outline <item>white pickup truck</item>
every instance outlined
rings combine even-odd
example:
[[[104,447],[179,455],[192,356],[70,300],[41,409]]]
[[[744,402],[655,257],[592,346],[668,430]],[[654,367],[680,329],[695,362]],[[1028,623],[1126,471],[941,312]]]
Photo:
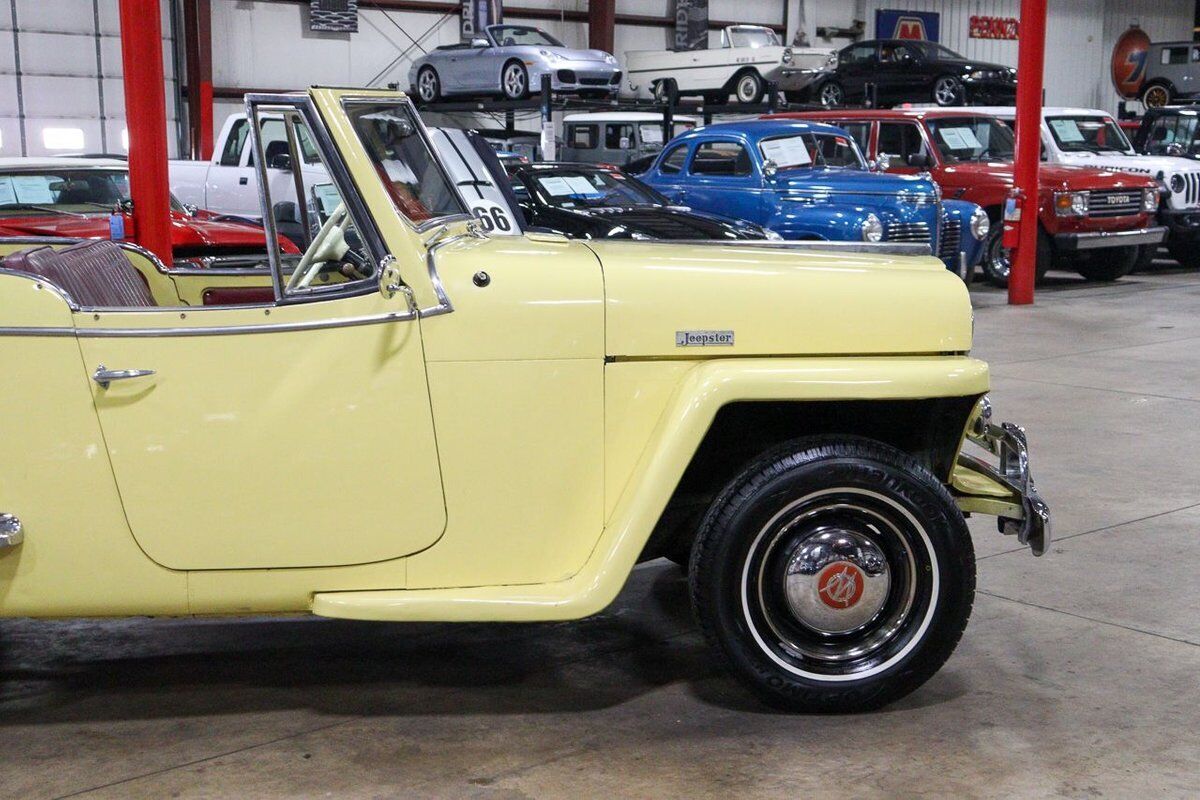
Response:
[[[261,221],[257,172],[245,114],[233,114],[225,121],[215,144],[213,157],[207,161],[173,160],[168,163],[171,190],[182,203],[215,213]],[[520,235],[522,228],[522,217],[495,177],[504,173],[497,162],[491,169],[484,159],[495,157],[490,148],[476,135],[464,130],[429,128],[430,137],[443,165],[484,229],[495,233]],[[291,170],[292,156],[283,121],[266,118],[262,122],[263,144],[271,197],[295,197],[294,177]],[[320,205],[323,187],[329,186],[331,181],[305,128],[297,127],[300,168],[307,203],[314,207]],[[293,204],[276,203],[275,214],[282,226],[299,223]]]
[[[741,104],[761,102],[771,82],[791,100],[803,99],[804,91],[829,60],[832,50],[817,48],[784,47],[773,29],[756,25],[732,25],[722,29],[719,48],[681,51],[665,50],[629,51],[624,54],[629,91],[639,98],[665,101],[673,90],[678,95],[700,95],[709,103],[725,102],[732,93]]]

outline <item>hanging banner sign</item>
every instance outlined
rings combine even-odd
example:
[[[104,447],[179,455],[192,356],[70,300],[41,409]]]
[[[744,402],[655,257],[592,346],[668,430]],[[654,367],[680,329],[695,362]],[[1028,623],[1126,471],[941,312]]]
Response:
[[[940,41],[940,14],[936,12],[923,12],[889,9],[876,10],[875,26],[877,39],[898,39]]]
[[[486,27],[503,22],[502,0],[462,0],[461,5],[460,38],[464,42],[468,42],[474,38],[484,37]]]
[[[348,32],[353,33],[358,31],[358,0],[310,0],[310,14],[309,27],[311,31],[328,32]]]
[[[709,7],[708,0],[675,0],[675,21],[673,49],[679,51],[708,49],[708,29]]]
[[[979,16],[970,16],[969,21],[969,38],[1004,40],[1017,40],[1019,36],[1019,20],[1011,17]]]

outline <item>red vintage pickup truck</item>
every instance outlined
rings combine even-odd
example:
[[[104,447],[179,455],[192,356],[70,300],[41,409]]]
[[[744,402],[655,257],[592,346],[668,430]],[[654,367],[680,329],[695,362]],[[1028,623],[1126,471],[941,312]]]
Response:
[[[0,237],[41,237],[79,239],[107,239],[111,237],[110,218],[115,208],[128,205],[128,166],[120,160],[73,158],[0,158]],[[182,268],[256,268],[262,265],[266,256],[266,234],[261,226],[188,209],[171,197],[171,237],[175,266]],[[299,254],[294,243],[281,235],[278,246],[282,253]],[[129,214],[121,211],[121,226],[131,233],[133,222]]]
[[[854,137],[864,152],[893,172],[930,172],[945,196],[971,201],[985,208],[992,222],[992,232],[982,264],[986,276],[997,285],[1006,286],[1011,262],[1001,240],[1003,207],[1013,185],[1013,133],[1002,121],[967,108],[938,109],[847,110],[781,113],[771,118],[797,118],[817,120],[842,127]],[[1116,280],[1129,272],[1142,260],[1148,261],[1167,231],[1155,223],[1160,187],[1152,177],[1092,168],[1041,164],[1037,272],[1039,280],[1050,268],[1073,270],[1090,280]]]

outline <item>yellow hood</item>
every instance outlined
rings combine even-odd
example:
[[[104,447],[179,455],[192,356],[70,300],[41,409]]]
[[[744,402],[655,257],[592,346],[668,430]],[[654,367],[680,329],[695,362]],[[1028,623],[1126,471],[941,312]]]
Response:
[[[606,354],[618,357],[692,357],[774,355],[866,355],[965,352],[971,348],[971,306],[965,285],[936,258],[795,250],[724,244],[679,245],[668,242],[587,241],[603,265],[606,305]]]

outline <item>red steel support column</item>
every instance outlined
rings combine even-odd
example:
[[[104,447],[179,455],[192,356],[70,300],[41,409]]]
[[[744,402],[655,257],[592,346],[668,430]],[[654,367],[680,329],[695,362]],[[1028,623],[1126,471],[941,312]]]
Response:
[[[172,264],[167,161],[167,138],[161,18],[159,0],[120,0],[120,21],[126,119],[129,135],[130,191],[134,206],[134,240],[168,265]]]
[[[1046,0],[1022,0],[1017,74],[1016,119],[1016,146],[1014,176],[1021,210],[1018,244],[1013,256],[1008,288],[1010,305],[1033,303],[1036,268],[1039,190],[1040,134],[1045,42]]]
[[[185,53],[190,155],[192,159],[207,160],[212,156],[214,135],[213,124],[212,46],[211,35],[211,0],[183,0]]]
[[[590,48],[612,53],[615,45],[615,0],[588,0],[588,16],[589,44]]]

